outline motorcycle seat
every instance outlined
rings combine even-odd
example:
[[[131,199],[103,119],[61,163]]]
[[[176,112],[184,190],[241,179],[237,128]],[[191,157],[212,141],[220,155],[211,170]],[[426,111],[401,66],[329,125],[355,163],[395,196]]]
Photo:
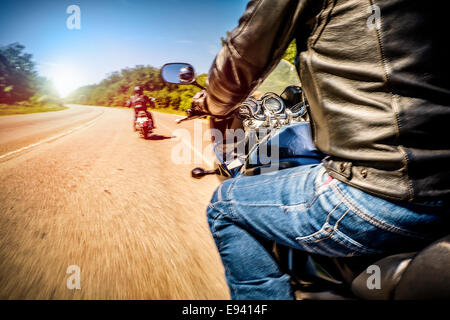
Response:
[[[405,253],[388,256],[371,264],[379,267],[380,274],[379,288],[367,284],[373,282],[374,271],[368,272],[367,269],[362,272],[352,281],[351,286],[352,292],[359,298],[373,300],[402,299],[437,299],[450,298],[450,274],[449,270],[450,262],[450,235],[440,239],[418,252]]]

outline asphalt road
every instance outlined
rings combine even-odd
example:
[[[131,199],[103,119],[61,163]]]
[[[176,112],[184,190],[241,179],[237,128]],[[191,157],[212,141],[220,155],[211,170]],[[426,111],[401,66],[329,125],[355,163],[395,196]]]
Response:
[[[149,140],[142,139],[131,128],[131,110],[113,108],[74,106],[67,110],[47,113],[0,117],[0,299],[229,299],[222,266],[206,221],[205,208],[219,181],[212,175],[200,180],[190,178],[190,170],[197,165],[211,166],[211,158],[201,155],[208,140],[203,140],[204,145],[180,138],[189,135],[194,136],[194,126],[205,129],[206,122],[199,120],[178,125],[174,122],[177,116],[154,113],[157,129]],[[66,273],[71,265],[79,266],[81,289],[69,289],[66,281],[76,274]]]

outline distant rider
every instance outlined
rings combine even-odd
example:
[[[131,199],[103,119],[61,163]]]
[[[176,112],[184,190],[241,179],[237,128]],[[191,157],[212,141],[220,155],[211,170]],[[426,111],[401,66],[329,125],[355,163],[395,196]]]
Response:
[[[145,111],[148,117],[152,122],[153,126],[153,128],[156,128],[151,112],[147,110],[149,108],[147,107],[154,108],[155,108],[154,99],[155,98],[150,98],[144,94],[143,93],[143,88],[140,86],[136,86],[134,89],[135,95],[130,97],[130,99],[126,102],[126,106],[129,107],[133,107],[134,109],[134,121],[136,121],[138,112],[141,111]]]
[[[179,79],[181,83],[192,83],[195,78],[195,74],[193,69],[191,66],[188,66],[181,68],[179,72]]]

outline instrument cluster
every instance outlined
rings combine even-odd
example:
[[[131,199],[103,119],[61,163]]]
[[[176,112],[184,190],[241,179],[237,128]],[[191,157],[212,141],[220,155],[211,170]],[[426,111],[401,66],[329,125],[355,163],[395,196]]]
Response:
[[[258,128],[263,127],[278,128],[282,126],[287,125],[293,122],[298,122],[305,121],[304,117],[306,113],[306,102],[303,101],[291,106],[287,106],[284,100],[277,94],[270,92],[263,95],[261,98],[257,99],[255,97],[251,96],[241,103],[236,112],[238,118],[242,120],[245,128]]]

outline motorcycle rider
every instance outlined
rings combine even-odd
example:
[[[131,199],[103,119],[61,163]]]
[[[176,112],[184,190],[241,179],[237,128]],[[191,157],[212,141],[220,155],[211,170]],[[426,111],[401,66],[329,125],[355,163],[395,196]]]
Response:
[[[143,88],[140,86],[136,86],[134,89],[135,95],[130,97],[130,99],[126,102],[126,106],[129,107],[133,107],[134,109],[134,119],[133,123],[136,121],[138,112],[141,111],[145,111],[148,117],[152,122],[153,128],[156,128],[151,112],[147,110],[149,108],[147,107],[154,108],[155,108],[154,98],[150,99],[147,95],[143,94]]]
[[[182,68],[181,68],[179,72],[179,78],[182,84],[183,83],[191,83],[195,77],[195,74],[193,69],[191,66],[187,66]]]
[[[207,90],[195,95],[189,115],[207,114],[225,119],[270,72],[280,60],[290,42],[296,38],[297,52],[296,65],[309,105],[313,139],[316,147],[328,155],[320,165],[307,165],[254,176],[244,176],[225,181],[216,190],[207,209],[208,222],[226,271],[226,279],[233,299],[294,299],[289,275],[282,271],[264,245],[267,240],[297,249],[328,256],[343,257],[384,254],[417,250],[448,233],[450,186],[450,141],[447,137],[447,125],[450,121],[450,94],[449,59],[445,56],[446,38],[436,34],[446,29],[444,11],[432,2],[400,0],[366,1],[256,0],[249,2],[244,13],[210,68]]]

